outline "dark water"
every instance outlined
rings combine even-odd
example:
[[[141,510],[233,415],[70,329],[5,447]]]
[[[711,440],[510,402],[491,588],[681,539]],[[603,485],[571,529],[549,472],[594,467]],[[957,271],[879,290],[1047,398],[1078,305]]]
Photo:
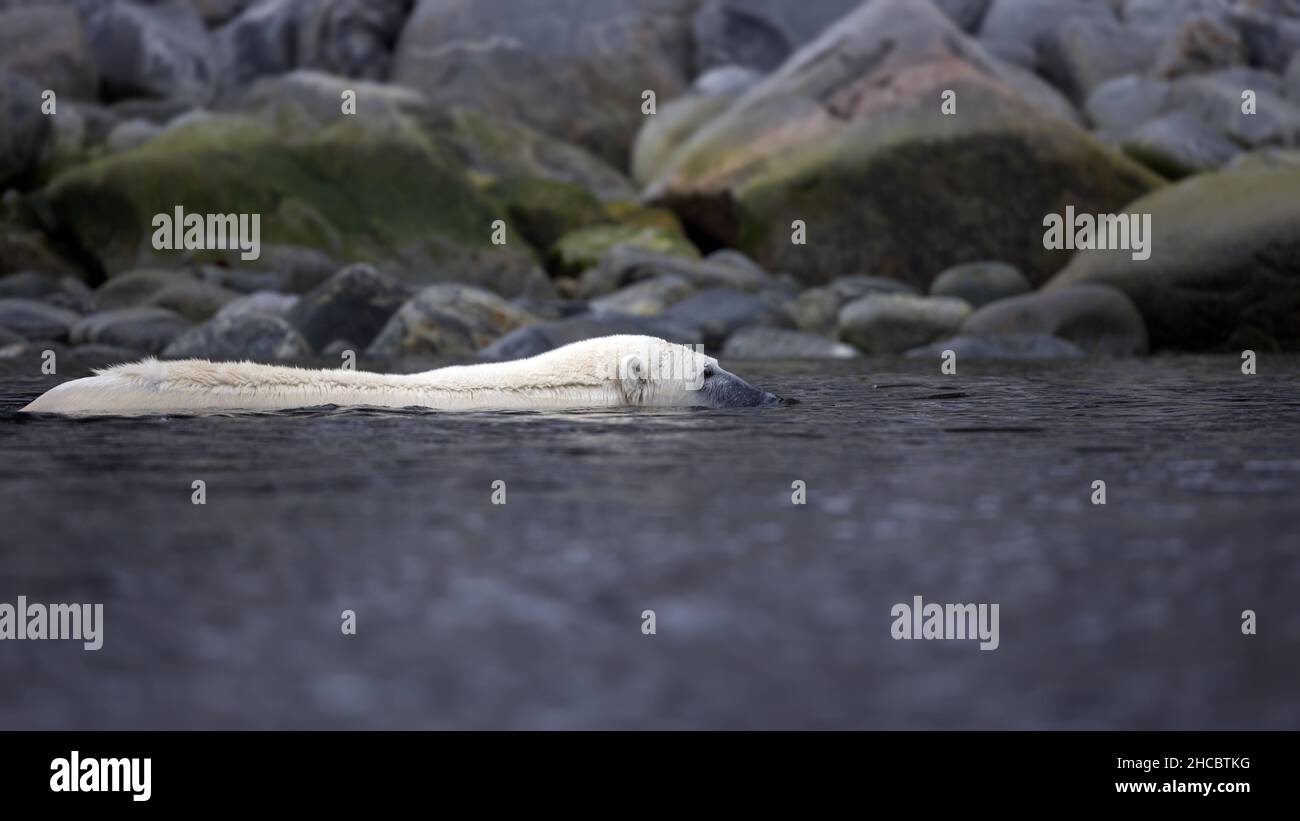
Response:
[[[934,364],[877,362],[733,367],[757,384],[804,400],[795,407],[756,411],[441,414],[333,410],[239,417],[66,420],[13,413],[50,382],[10,377],[0,383],[0,524],[3,528],[0,600],[103,601],[105,645],[95,653],[74,642],[0,642],[0,727],[233,727],[526,728],[625,727],[1300,728],[1300,360],[1261,359],[1260,376],[1242,376],[1234,358],[1033,365],[963,365],[960,376],[940,376]],[[919,594],[927,601],[999,603],[1001,647],[983,653],[970,641],[893,641],[890,608]],[[341,635],[340,611],[356,611],[358,635]],[[1257,611],[1258,635],[1241,635],[1242,610]],[[792,481],[807,482],[808,505],[791,505]],[[1107,481],[1107,505],[1090,504],[1093,480]],[[193,480],[207,482],[207,505],[190,504]],[[657,635],[641,634],[644,609],[657,611]],[[507,505],[491,505],[492,482],[506,481]]]

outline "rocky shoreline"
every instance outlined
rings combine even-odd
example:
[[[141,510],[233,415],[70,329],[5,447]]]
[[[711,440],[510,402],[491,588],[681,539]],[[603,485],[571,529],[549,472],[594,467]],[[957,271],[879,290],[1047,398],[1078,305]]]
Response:
[[[411,357],[519,357],[597,334],[645,332],[735,358],[844,358],[867,355],[1045,358],[1300,349],[1300,2],[1292,0],[629,0],[595,4],[517,0],[59,0],[0,0],[0,368],[38,374],[48,356],[87,367],[146,356],[334,362],[351,350],[359,364]],[[259,215],[261,246],[255,260],[235,249],[160,250],[152,240],[154,216],[180,209],[199,214]],[[1044,241],[1044,218],[1070,208],[1086,214],[1149,215],[1148,258],[1122,248],[1060,249]]]

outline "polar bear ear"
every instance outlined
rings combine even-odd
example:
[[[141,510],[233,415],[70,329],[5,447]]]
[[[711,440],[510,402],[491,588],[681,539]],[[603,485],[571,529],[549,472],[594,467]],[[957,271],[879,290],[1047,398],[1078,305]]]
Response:
[[[620,367],[620,378],[626,383],[632,384],[645,381],[645,367],[640,357],[636,355],[629,355],[622,360]]]

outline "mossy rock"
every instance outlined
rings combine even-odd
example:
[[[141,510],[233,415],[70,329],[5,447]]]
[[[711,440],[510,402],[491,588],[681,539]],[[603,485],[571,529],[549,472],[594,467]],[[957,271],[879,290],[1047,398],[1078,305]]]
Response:
[[[1130,203],[1124,211],[1151,215],[1150,258],[1136,261],[1128,251],[1085,251],[1077,253],[1066,268],[1046,286],[1053,290],[1083,283],[1101,283],[1117,287],[1131,299],[1146,322],[1152,348],[1191,351],[1300,350],[1300,195],[1300,166],[1251,164],[1236,169],[1193,177]]]
[[[553,273],[562,276],[576,276],[596,265],[605,254],[616,246],[623,245],[694,259],[699,259],[700,253],[681,232],[663,228],[621,224],[607,224],[580,229],[565,235],[552,246],[550,253],[550,267]]]
[[[187,252],[154,250],[151,243],[153,216],[182,206],[187,214],[261,214],[261,242],[318,248],[341,260],[370,260],[417,282],[431,269],[490,243],[491,223],[498,216],[492,202],[473,184],[454,157],[411,123],[397,121],[382,131],[346,120],[307,136],[293,136],[246,117],[210,118],[200,127],[178,129],[132,151],[106,158],[66,173],[54,180],[41,195],[61,230],[107,273],[148,265],[173,265],[185,259]],[[198,253],[193,258],[227,256]]]
[[[487,186],[486,192],[495,201],[499,203],[509,227],[535,248],[548,249],[568,233],[607,222],[609,218],[606,208],[586,189],[575,183],[532,177],[514,177],[493,182]]]
[[[1058,98],[991,56],[929,4],[900,0],[879,0],[860,7],[802,50],[689,141],[647,193],[650,199],[673,208],[699,238],[747,252],[767,270],[790,272],[807,284],[823,284],[843,275],[870,274],[904,280],[924,290],[934,276],[952,265],[976,259],[1000,259],[1019,267],[1035,283],[1042,283],[1068,261],[1068,253],[1043,249],[1043,217],[1073,204],[1079,212],[1110,212],[1163,182],[1154,174],[1097,141],[1057,111]],[[948,89],[956,93],[957,115],[944,115],[939,103]],[[796,220],[806,227],[806,245],[791,241]]]

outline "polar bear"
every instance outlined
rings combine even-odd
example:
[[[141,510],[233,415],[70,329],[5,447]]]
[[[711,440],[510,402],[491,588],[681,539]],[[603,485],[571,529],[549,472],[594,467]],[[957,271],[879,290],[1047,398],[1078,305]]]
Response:
[[[576,342],[523,360],[449,367],[408,375],[381,374],[341,369],[307,369],[249,363],[216,363],[204,360],[162,361],[150,359],[97,371],[95,375],[57,385],[22,409],[27,412],[125,415],[157,413],[197,413],[217,411],[262,411],[320,406],[423,407],[442,410],[567,409],[614,407],[730,407],[773,405],[783,401],[721,368],[715,359],[689,347],[646,336],[619,335]]]

